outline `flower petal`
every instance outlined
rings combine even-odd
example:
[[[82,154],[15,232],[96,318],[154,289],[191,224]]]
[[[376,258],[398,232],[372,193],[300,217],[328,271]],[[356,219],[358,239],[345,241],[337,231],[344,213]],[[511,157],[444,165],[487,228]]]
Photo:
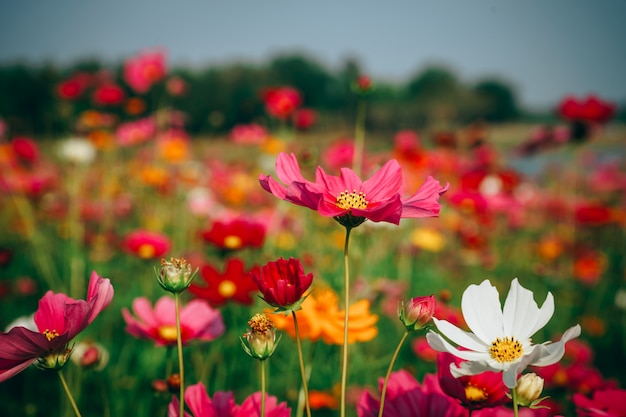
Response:
[[[439,203],[439,197],[449,189],[450,185],[448,184],[444,187],[442,187],[437,180],[430,176],[428,176],[426,180],[418,190],[410,197],[402,200],[403,207],[402,212],[402,218],[417,218],[438,216],[441,206]]]
[[[444,336],[457,345],[469,350],[479,352],[487,352],[488,347],[484,342],[480,340],[472,333],[464,331],[445,320],[439,320],[433,317],[433,321],[438,329]]]
[[[503,309],[503,327],[504,335],[509,336],[515,336],[518,340],[523,341],[527,339],[544,326],[550,319],[554,312],[554,302],[552,294],[548,293],[546,300],[540,310],[534,300],[532,291],[525,288],[520,285],[516,277],[512,282]]]
[[[191,385],[185,390],[184,397],[185,401],[193,415],[200,417],[216,417],[216,415],[212,405],[212,402],[206,391],[205,386],[199,381],[198,383]]]
[[[464,318],[468,326],[478,338],[486,344],[491,344],[498,337],[503,336],[503,317],[499,299],[499,294],[496,287],[492,286],[489,280],[485,280],[479,285],[472,284],[463,293],[461,306]]]
[[[530,365],[539,366],[547,366],[558,362],[562,357],[564,353],[565,345],[568,341],[577,337],[581,334],[581,328],[579,324],[568,329],[563,335],[560,341],[553,343],[544,344],[535,346],[535,349],[540,351],[538,359],[533,361]]]
[[[429,331],[426,336],[428,342],[432,349],[441,352],[448,352],[459,358],[469,361],[485,361],[489,359],[489,354],[482,352],[478,352],[466,350],[460,350],[450,344],[440,335],[432,331]]]
[[[398,162],[394,158],[386,163],[369,178],[363,183],[362,190],[366,195],[366,198],[370,201],[384,200],[400,193],[403,179],[401,168]]]

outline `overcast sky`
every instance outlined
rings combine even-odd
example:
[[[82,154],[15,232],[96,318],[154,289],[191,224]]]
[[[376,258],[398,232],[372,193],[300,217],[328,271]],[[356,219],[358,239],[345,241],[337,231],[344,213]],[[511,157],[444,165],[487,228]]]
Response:
[[[143,49],[162,46],[168,51],[171,64],[206,65],[241,60],[258,62],[282,52],[304,52],[332,70],[338,68],[347,57],[357,58],[363,69],[376,78],[404,81],[429,64],[447,65],[464,82],[473,82],[485,77],[497,76],[512,82],[523,105],[538,108],[546,108],[555,104],[566,94],[584,95],[595,93],[608,100],[626,103],[626,0],[316,0],[312,1],[230,0],[215,1],[205,0],[105,0],[56,0],[46,1],[21,0],[0,2],[0,65],[17,61],[71,63],[82,58],[97,57],[109,62],[120,60]]]

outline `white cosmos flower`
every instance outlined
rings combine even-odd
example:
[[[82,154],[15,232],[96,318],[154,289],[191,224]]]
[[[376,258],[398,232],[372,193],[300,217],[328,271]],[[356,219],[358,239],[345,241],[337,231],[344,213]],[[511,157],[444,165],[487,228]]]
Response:
[[[581,334],[581,329],[579,325],[570,328],[563,335],[560,341],[553,343],[533,344],[530,337],[547,324],[554,312],[554,296],[549,292],[541,308],[537,306],[531,291],[522,287],[516,277],[512,283],[502,310],[498,292],[488,279],[478,285],[470,285],[464,292],[462,298],[462,311],[465,321],[472,332],[467,332],[444,320],[433,319],[440,334],[431,330],[427,335],[428,342],[433,349],[442,352],[448,352],[464,360],[458,367],[452,363],[450,369],[453,376],[457,377],[477,374],[487,371],[503,372],[503,381],[508,388],[516,388],[517,377],[528,365],[545,366],[558,362],[563,356],[565,343]]]

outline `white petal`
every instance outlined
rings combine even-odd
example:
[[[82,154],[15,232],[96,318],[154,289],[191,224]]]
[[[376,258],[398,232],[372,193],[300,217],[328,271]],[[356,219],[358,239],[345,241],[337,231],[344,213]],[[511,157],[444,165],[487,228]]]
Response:
[[[487,352],[487,345],[476,337],[474,334],[465,331],[444,320],[439,320],[433,317],[433,320],[437,328],[444,336],[457,345],[474,351],[483,352]]]
[[[558,362],[562,357],[564,353],[565,343],[579,336],[581,332],[581,328],[579,324],[568,329],[563,335],[560,341],[553,343],[549,343],[541,345],[536,345],[535,349],[541,352],[537,360],[534,361],[530,364],[537,366],[547,366]]]
[[[467,324],[476,336],[486,344],[491,344],[498,337],[503,336],[503,321],[502,312],[497,289],[491,285],[489,280],[485,280],[479,285],[470,285],[463,294],[461,306],[464,318]]]
[[[485,361],[490,358],[489,354],[484,352],[476,352],[468,350],[459,350],[448,342],[440,335],[431,330],[426,335],[428,342],[431,348],[437,351],[450,353],[459,358],[470,361]]]
[[[503,309],[503,318],[504,332],[506,336],[514,336],[522,342],[527,339],[546,324],[552,316],[554,309],[554,301],[551,293],[549,293],[541,309],[539,309],[534,299],[532,291],[525,288],[520,285],[516,277],[512,282]]]
[[[453,363],[450,364],[450,370],[452,375],[456,378],[463,376],[467,376],[476,375],[480,374],[486,371],[491,371],[498,372],[498,369],[494,369],[489,366],[487,362],[481,361],[469,361],[465,362],[461,362],[458,367]]]
[[[513,366],[512,366],[503,372],[503,380],[505,385],[509,388],[515,388],[517,384],[517,377],[518,373],[517,371],[517,367]]]

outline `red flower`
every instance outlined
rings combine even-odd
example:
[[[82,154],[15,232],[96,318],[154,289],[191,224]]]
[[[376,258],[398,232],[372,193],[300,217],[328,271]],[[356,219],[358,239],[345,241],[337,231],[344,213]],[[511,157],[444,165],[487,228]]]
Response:
[[[62,82],[57,85],[57,94],[61,99],[68,100],[74,100],[80,97],[88,86],[90,81],[90,76],[85,73],[76,73],[70,78]]]
[[[298,259],[292,258],[285,260],[282,257],[274,262],[269,262],[264,266],[257,270],[252,272],[252,278],[263,295],[263,298],[270,306],[277,307],[281,310],[290,310],[294,311],[300,309],[298,303],[302,298],[312,283],[313,277],[312,273],[305,275],[302,265]]]
[[[251,276],[251,271],[245,271],[243,261],[236,258],[227,260],[226,271],[223,273],[218,272],[215,268],[207,264],[200,268],[200,278],[205,282],[206,286],[200,286],[192,283],[188,290],[198,297],[208,300],[213,305],[221,305],[231,300],[235,301],[242,304],[249,305],[253,303],[252,293],[258,289]]]
[[[575,218],[578,223],[582,225],[597,226],[605,225],[611,222],[612,218],[611,208],[598,203],[584,203],[579,205],[575,209]]]
[[[246,219],[242,217],[232,219],[218,220],[213,223],[210,229],[201,232],[202,238],[207,242],[212,244],[221,249],[228,250],[238,250],[248,247],[255,248],[259,248],[263,245],[266,233],[266,227],[261,223]]]
[[[626,401],[623,400],[626,398],[626,390],[618,389],[608,389],[604,390],[599,390],[594,393],[592,400],[579,393],[574,394],[573,401],[577,408],[577,413],[579,417],[626,417]]]
[[[453,363],[458,366],[462,361],[451,354],[446,352],[437,354],[437,363],[439,383],[444,393],[454,398],[462,405],[466,408],[472,410],[489,407],[493,407],[507,403],[509,399],[506,395],[506,389],[500,373],[487,371],[477,375],[456,378],[451,374],[450,365]]]
[[[11,142],[11,144],[14,154],[21,160],[28,163],[33,163],[39,160],[40,156],[40,152],[38,144],[30,138],[26,137],[15,137]]]
[[[604,101],[594,95],[590,95],[585,100],[579,100],[571,96],[564,98],[558,106],[558,114],[565,119],[572,121],[582,121],[600,123],[605,123],[615,115],[616,108],[615,104]]]
[[[302,130],[306,130],[312,127],[315,123],[317,119],[317,115],[315,111],[311,109],[305,108],[300,108],[295,111],[293,115],[293,121],[296,128]]]
[[[96,317],[112,300],[114,291],[109,279],[102,278],[94,271],[90,277],[87,297],[86,301],[73,299],[64,294],[49,291],[39,300],[39,307],[34,316],[34,321],[38,331],[34,331],[17,325],[6,333],[0,333],[0,382],[7,380],[23,370],[37,360],[42,367],[53,368],[64,365],[70,353],[68,346],[69,342],[90,324]]]
[[[400,194],[402,183],[402,173],[399,163],[395,160],[390,160],[369,179],[363,182],[350,168],[342,168],[339,177],[327,175],[322,168],[318,166],[315,183],[308,181],[302,176],[295,155],[280,153],[276,163],[277,176],[285,185],[280,184],[268,175],[259,175],[259,181],[265,190],[284,200],[318,211],[321,215],[334,218],[347,227],[357,226],[367,219],[377,222],[383,221],[398,224],[402,217],[417,218],[438,216],[440,208],[438,201],[440,196],[448,190],[449,186],[441,187],[438,181],[428,175],[425,182],[415,194],[407,198],[402,198]]]
[[[110,106],[119,105],[123,101],[125,97],[125,93],[120,87],[115,84],[111,82],[107,82],[97,88],[94,92],[92,98],[95,104],[102,106]]]
[[[266,110],[271,116],[281,119],[286,119],[299,107],[302,102],[301,94],[297,89],[290,87],[279,87],[266,90],[264,94],[264,98]]]
[[[155,232],[151,232],[143,230],[136,230],[125,237],[122,243],[122,248],[129,253],[143,259],[150,259],[161,258],[169,252],[171,244],[169,238],[164,235]]]
[[[408,330],[416,330],[421,329],[426,326],[431,319],[435,311],[436,305],[436,301],[433,295],[427,297],[425,296],[411,298],[406,304],[402,303],[402,307],[399,312],[399,317],[400,319]]]

